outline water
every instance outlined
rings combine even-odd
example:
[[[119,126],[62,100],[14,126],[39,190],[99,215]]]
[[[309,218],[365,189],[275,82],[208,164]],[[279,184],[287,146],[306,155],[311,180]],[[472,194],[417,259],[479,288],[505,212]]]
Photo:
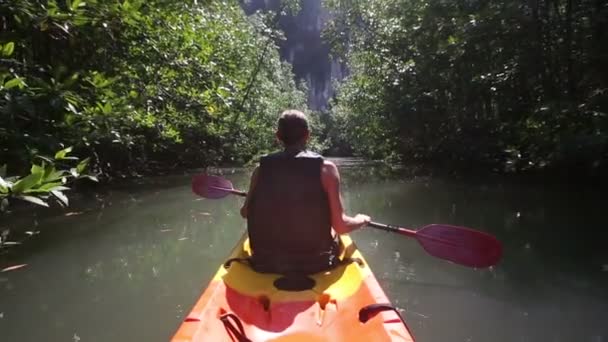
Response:
[[[431,223],[446,223],[471,227],[493,233],[504,243],[505,256],[500,265],[490,270],[473,270],[436,259],[426,254],[414,240],[371,229],[355,232],[353,236],[394,304],[404,310],[405,318],[418,341],[522,341],[577,341],[608,342],[608,255],[604,214],[606,202],[601,193],[566,187],[519,186],[490,182],[460,182],[432,179],[383,178],[375,167],[345,163],[343,170],[344,200],[351,213],[362,212],[370,214],[376,221],[418,227]],[[117,187],[95,198],[81,199],[65,212],[40,211],[36,217],[0,223],[42,232],[0,258],[0,268],[16,264],[29,264],[21,269],[0,274],[0,341],[164,341],[169,339],[244,229],[238,210],[242,199],[231,197],[215,201],[198,199],[191,194],[188,176],[163,178]],[[239,187],[247,188],[247,172],[238,171],[227,176]]]

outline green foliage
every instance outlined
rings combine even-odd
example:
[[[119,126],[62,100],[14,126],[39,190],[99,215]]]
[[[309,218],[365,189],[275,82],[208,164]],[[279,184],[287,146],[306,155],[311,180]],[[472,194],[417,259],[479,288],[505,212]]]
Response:
[[[333,45],[335,54],[347,59],[351,70],[350,76],[340,88],[331,112],[342,121],[355,151],[364,155],[381,158],[397,153],[402,157],[426,161],[441,161],[452,167],[457,163],[518,171],[550,167],[567,168],[574,166],[597,174],[608,166],[608,68],[605,62],[608,55],[608,5],[592,0],[529,1],[467,1],[374,0],[358,1],[326,0],[334,10],[334,18],[324,35]]]
[[[79,158],[68,156],[73,148],[69,147],[56,153],[54,159],[46,157],[39,157],[40,163],[32,163],[29,175],[21,177],[16,176],[10,177],[6,177],[6,164],[0,170],[0,200],[4,203],[2,211],[6,211],[9,198],[14,198],[33,203],[42,206],[48,207],[48,199],[53,198],[57,200],[62,206],[67,206],[69,203],[67,198],[63,192],[70,189],[65,185],[75,180],[84,178],[94,180],[96,176],[86,174],[89,159],[82,160],[74,167],[70,168],[70,163],[75,163]]]
[[[96,181],[96,177],[87,173],[87,169],[89,160],[88,158],[79,162],[79,158],[68,156],[73,148],[69,147],[57,152],[54,158],[39,156],[36,158],[37,162],[31,164],[30,173],[25,176],[15,176],[7,177],[7,165],[0,166],[0,217],[8,211],[10,201],[16,199],[45,207],[49,207],[49,200],[54,200],[62,206],[66,208],[69,204],[68,198],[64,192],[71,189],[65,186],[78,179],[87,179]],[[10,230],[6,228],[0,237],[0,249],[17,243],[7,241]],[[76,167],[71,167],[76,163]]]
[[[73,146],[76,153],[91,156],[90,164],[102,174],[128,174],[173,166],[196,167],[229,161],[242,162],[273,145],[272,130],[276,116],[287,107],[305,108],[305,93],[296,86],[289,66],[280,61],[275,41],[282,36],[270,24],[273,14],[245,16],[236,1],[190,1],[180,2],[129,0],[118,1],[80,0],[62,1],[11,0],[0,4],[0,25],[5,28],[0,34],[1,53],[0,64],[0,160],[9,160],[15,169],[25,169],[33,155],[54,151],[64,145]],[[64,152],[57,152],[56,159],[65,158]]]

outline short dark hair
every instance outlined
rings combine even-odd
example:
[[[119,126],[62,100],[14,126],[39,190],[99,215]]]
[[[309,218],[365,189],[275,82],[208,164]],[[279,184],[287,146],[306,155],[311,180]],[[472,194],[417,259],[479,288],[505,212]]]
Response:
[[[280,116],[278,122],[278,137],[284,144],[288,146],[296,144],[302,141],[302,140],[309,131],[309,126],[307,117],[303,112],[296,110],[285,110]]]

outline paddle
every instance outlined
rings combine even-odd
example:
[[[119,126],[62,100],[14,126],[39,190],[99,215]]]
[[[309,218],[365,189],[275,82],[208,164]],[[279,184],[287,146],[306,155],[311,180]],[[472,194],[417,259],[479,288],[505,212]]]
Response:
[[[369,226],[375,228],[415,238],[428,253],[436,257],[469,267],[483,268],[495,265],[502,258],[502,245],[495,237],[489,234],[468,228],[441,224],[432,224],[416,230],[378,223],[370,221]],[[229,180],[215,176],[202,174],[194,177],[192,184],[192,191],[198,195],[206,198],[215,199],[223,198],[229,194],[235,194],[241,196],[247,196],[246,192],[236,190]]]

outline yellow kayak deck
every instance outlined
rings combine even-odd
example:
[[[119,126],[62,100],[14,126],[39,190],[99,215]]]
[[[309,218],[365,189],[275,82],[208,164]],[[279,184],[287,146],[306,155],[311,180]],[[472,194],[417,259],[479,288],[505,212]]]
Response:
[[[365,260],[350,237],[344,234],[340,238],[342,264],[331,270],[312,275],[303,280],[310,281],[312,287],[304,285],[307,290],[289,291],[277,288],[286,278],[280,275],[256,273],[245,261],[251,254],[246,235],[240,240],[229,257],[229,265],[222,265],[174,336],[172,341],[242,341],[281,341],[414,341],[409,330],[398,314],[393,311],[384,311],[371,315],[364,324],[360,319],[361,309],[373,304],[389,302]]]

